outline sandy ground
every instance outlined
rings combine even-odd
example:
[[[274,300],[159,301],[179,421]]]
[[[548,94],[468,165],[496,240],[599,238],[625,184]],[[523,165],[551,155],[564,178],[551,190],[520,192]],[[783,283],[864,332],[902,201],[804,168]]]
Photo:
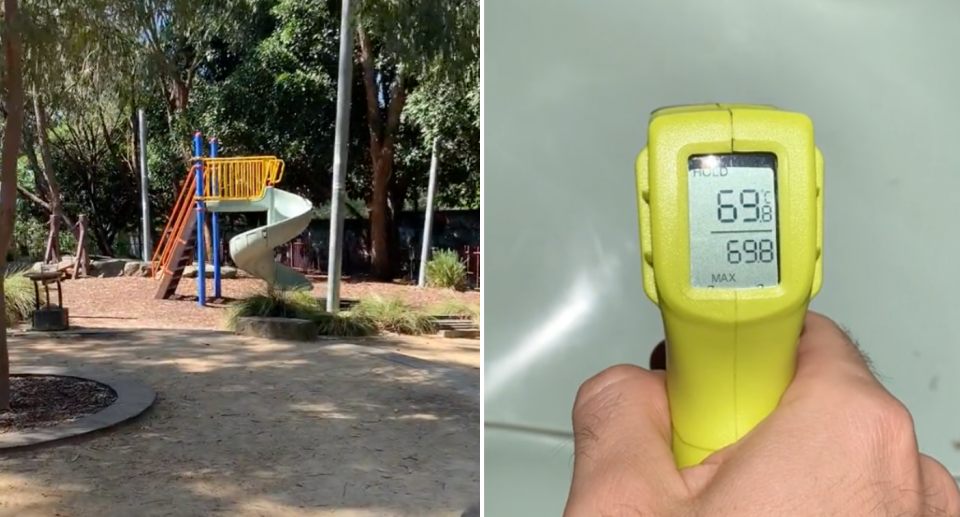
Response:
[[[183,294],[194,293],[194,300],[155,300],[153,296],[159,282],[150,278],[120,277],[116,278],[91,278],[63,281],[64,305],[70,309],[71,326],[83,328],[193,329],[222,330],[225,303],[212,302],[205,308],[198,307],[195,300],[196,280],[184,278],[177,293]],[[424,359],[449,363],[479,369],[481,363],[480,340],[445,339],[434,336],[411,337],[395,336],[388,340],[366,339],[356,340],[372,346],[385,346],[386,342],[392,350]],[[358,299],[365,296],[377,295],[388,298],[400,298],[415,306],[429,306],[451,300],[467,305],[481,306],[480,292],[458,292],[442,289],[420,289],[409,285],[348,281],[343,284],[341,297],[345,299]],[[234,299],[263,288],[263,282],[252,278],[223,280],[223,297]],[[314,285],[314,293],[318,298],[326,295],[327,283],[317,281]],[[212,291],[212,282],[208,282],[208,289]]]
[[[355,343],[382,348],[413,357],[425,360],[479,370],[482,363],[481,346],[480,340],[472,339],[448,339],[429,336],[394,336],[387,339],[377,339],[373,338],[351,341]]]
[[[194,300],[157,300],[153,298],[159,283],[151,278],[119,277],[115,278],[88,278],[62,282],[64,305],[70,309],[71,324],[86,327],[134,328],[223,329],[224,303],[211,301],[206,308],[199,308],[196,302],[197,285],[195,279],[183,279],[177,291],[178,295],[189,296]],[[400,298],[412,305],[424,307],[441,303],[448,300],[479,307],[482,301],[479,292],[456,292],[451,290],[430,288],[420,289],[414,286],[385,283],[347,281],[342,284],[341,299],[357,299],[367,296],[376,295],[386,298]],[[229,301],[263,290],[264,282],[251,278],[223,280],[221,295]],[[318,281],[312,289],[317,298],[326,298],[327,283]],[[212,281],[207,281],[208,299],[213,295]]]
[[[93,438],[39,450],[0,455],[0,517],[183,517],[224,515],[241,517],[392,516],[455,516],[479,497],[479,369],[479,342],[450,343],[449,350],[437,352],[428,337],[412,340],[364,339],[360,347],[343,347],[333,340],[310,344],[281,344],[211,332],[166,330],[116,333],[112,336],[12,337],[10,344],[13,365],[81,365],[116,369],[138,377],[159,390],[158,404],[139,420]],[[389,360],[384,350],[462,365],[437,369],[420,369]]]

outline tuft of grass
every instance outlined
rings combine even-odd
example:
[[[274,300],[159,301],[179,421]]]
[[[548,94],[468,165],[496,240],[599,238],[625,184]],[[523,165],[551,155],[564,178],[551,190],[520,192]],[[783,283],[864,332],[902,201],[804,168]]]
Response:
[[[439,250],[433,253],[432,258],[426,263],[426,281],[429,286],[462,290],[466,287],[467,275],[467,265],[454,250]]]
[[[5,322],[6,328],[10,328],[17,324],[29,319],[34,309],[35,297],[33,283],[25,275],[28,268],[21,266],[13,268],[8,267],[4,274],[3,282],[5,309]]]
[[[317,323],[320,335],[337,336],[365,336],[376,332],[377,328],[373,323],[363,317],[347,313],[332,314],[327,312],[321,301],[313,297],[310,291],[305,289],[285,290],[265,290],[234,302],[228,306],[225,323],[226,329],[235,330],[239,317],[273,317],[305,319]]]
[[[357,305],[353,307],[351,314],[357,317],[363,318],[375,325],[377,330],[409,335],[436,333],[436,324],[433,317],[425,312],[411,306],[402,300],[395,298],[383,298],[378,295],[360,299]]]
[[[464,317],[476,322],[479,320],[481,310],[479,306],[466,303],[456,299],[450,298],[432,305],[427,308],[427,313],[434,316],[443,317]]]
[[[376,325],[371,321],[364,317],[345,312],[340,312],[336,314],[332,314],[324,312],[321,316],[313,320],[318,324],[320,335],[327,336],[357,337],[373,335],[377,333],[378,329]]]

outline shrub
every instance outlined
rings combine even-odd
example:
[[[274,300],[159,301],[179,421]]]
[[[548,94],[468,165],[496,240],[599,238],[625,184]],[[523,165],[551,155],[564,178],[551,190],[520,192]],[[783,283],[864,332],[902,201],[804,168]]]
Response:
[[[8,267],[3,278],[5,310],[5,320],[6,328],[10,328],[15,325],[29,319],[34,309],[35,297],[33,282],[25,276],[27,268],[23,266],[19,267]]]
[[[287,290],[272,290],[268,289],[233,302],[228,306],[225,326],[230,330],[235,330],[239,317],[280,317],[306,319],[314,322],[319,326],[319,335],[342,336],[364,336],[376,332],[376,326],[365,318],[348,313],[333,314],[326,312],[321,302],[312,296],[311,292],[305,289]]]
[[[449,288],[460,290],[465,288],[467,277],[467,267],[465,262],[461,260],[458,254],[452,250],[440,250],[433,253],[432,258],[426,263],[426,276],[427,284],[433,287]]]
[[[435,316],[458,317],[464,317],[476,322],[479,318],[481,310],[479,306],[470,304],[454,299],[448,299],[430,306],[427,310],[428,313]]]
[[[351,312],[354,316],[363,318],[375,325],[378,330],[392,332],[399,334],[416,335],[436,332],[436,324],[432,316],[411,306],[399,299],[386,299],[376,296],[361,299]]]

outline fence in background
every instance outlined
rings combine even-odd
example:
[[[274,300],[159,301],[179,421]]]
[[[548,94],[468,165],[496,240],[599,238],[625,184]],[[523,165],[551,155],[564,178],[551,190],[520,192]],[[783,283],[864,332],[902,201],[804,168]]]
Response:
[[[327,275],[328,261],[327,250],[315,245],[311,246],[307,238],[299,237],[276,249],[276,258],[281,263],[309,275]],[[362,247],[352,246],[344,249],[343,275],[364,275],[369,272],[369,254]],[[477,246],[464,246],[457,250],[460,257],[467,267],[468,283],[472,288],[480,288],[480,266],[481,248]],[[399,277],[413,281],[418,277],[420,263],[417,250],[410,247],[399,250],[401,255]],[[437,252],[439,247],[432,250]]]

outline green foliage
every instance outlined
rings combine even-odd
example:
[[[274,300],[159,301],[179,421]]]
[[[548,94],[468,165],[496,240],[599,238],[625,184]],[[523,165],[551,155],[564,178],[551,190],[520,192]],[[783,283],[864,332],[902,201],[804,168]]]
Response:
[[[9,252],[17,259],[36,261],[43,260],[46,250],[47,242],[49,235],[49,224],[35,218],[18,218],[14,230],[13,243]],[[76,237],[71,231],[61,230],[59,238],[60,250],[61,255],[72,255],[76,253]]]
[[[196,110],[201,113],[201,125],[221,139],[224,155],[268,154],[280,156],[285,160],[285,187],[318,202],[328,197],[332,159],[331,149],[334,135],[337,61],[336,16],[331,15],[326,2],[311,2],[280,0],[270,12],[275,26],[263,39],[239,50],[243,60],[216,82],[199,84],[194,98]]]
[[[438,206],[446,208],[480,208],[480,144],[479,65],[467,70],[462,76],[450,79],[438,74],[434,74],[423,79],[415,90],[409,95],[403,115],[405,124],[414,126],[420,130],[414,144],[422,149],[428,162],[433,139],[440,138],[440,154],[437,199]],[[416,152],[404,149],[410,145],[402,141],[397,163],[402,163]],[[422,195],[426,195],[427,179],[421,172],[421,179],[416,186]],[[420,167],[425,170],[428,166],[425,161]]]
[[[228,330],[235,330],[239,317],[273,317],[307,319],[318,324],[320,335],[339,336],[365,336],[375,332],[375,326],[365,318],[348,313],[331,314],[325,311],[320,301],[313,297],[309,290],[272,290],[268,289],[231,303],[228,307],[225,325]]]
[[[394,298],[384,298],[376,296],[361,299],[351,312],[354,316],[364,318],[374,324],[380,331],[391,332],[398,334],[415,335],[432,333],[436,332],[436,325],[432,316],[423,311],[413,307],[402,300]]]
[[[475,322],[480,320],[481,308],[478,306],[466,303],[456,299],[451,298],[435,304],[428,307],[427,312],[432,315],[439,317],[460,317],[469,319]]]
[[[420,78],[430,72],[454,78],[478,61],[481,43],[480,32],[480,0],[366,0],[358,3],[356,14],[358,24],[373,36],[380,46],[380,64],[389,63],[405,68],[407,73]]]
[[[45,246],[50,197],[42,169],[49,165],[59,186],[64,214],[74,222],[81,213],[89,218],[88,242],[102,254],[115,254],[126,245],[123,236],[139,234],[139,177],[135,117],[139,107],[147,114],[151,213],[155,239],[164,225],[187,170],[190,134],[197,130],[221,140],[221,156],[272,154],[286,160],[285,188],[309,198],[319,207],[329,200],[336,107],[340,5],[338,1],[288,0],[148,0],[140,2],[113,0],[26,0],[22,2],[26,93],[24,149],[19,185],[32,196],[19,195],[15,254],[40,256]],[[389,186],[393,200],[423,206],[433,138],[440,136],[442,150],[437,205],[452,208],[479,206],[479,2],[475,0],[363,0],[357,4],[357,24],[373,42],[374,62],[385,96],[393,79],[402,77],[408,98],[393,154],[395,165]],[[363,217],[371,192],[370,136],[362,67],[355,62],[346,184],[353,214]],[[33,103],[38,102],[48,117],[48,133],[40,136]],[[66,230],[61,240],[62,251],[73,253],[72,236]],[[43,150],[43,135],[50,144]]]
[[[12,268],[8,267],[5,273],[3,281],[5,310],[5,320],[6,328],[10,328],[28,319],[34,310],[35,296],[33,283],[25,275],[26,270],[22,268]]]
[[[452,250],[438,250],[432,254],[431,258],[426,265],[426,276],[427,284],[433,287],[447,288],[461,290],[465,287],[467,278],[467,266],[465,262],[461,260],[458,254]]]

